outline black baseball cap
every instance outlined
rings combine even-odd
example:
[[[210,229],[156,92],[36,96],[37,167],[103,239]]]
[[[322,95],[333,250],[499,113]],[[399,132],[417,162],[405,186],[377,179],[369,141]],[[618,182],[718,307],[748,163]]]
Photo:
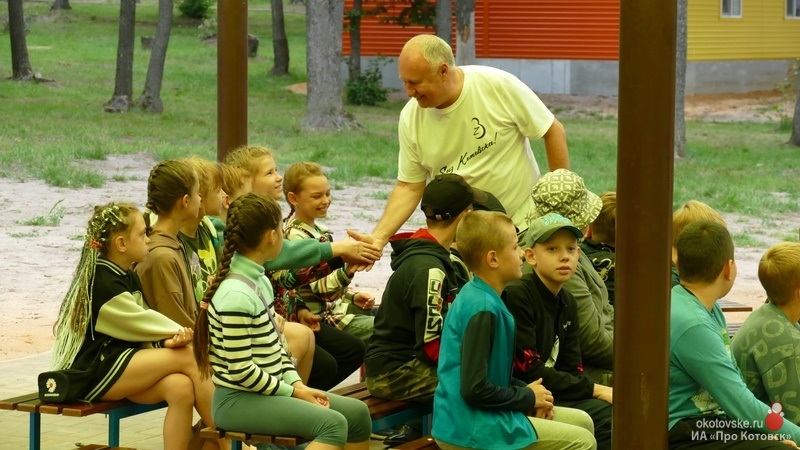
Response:
[[[431,220],[440,221],[448,220],[454,218],[469,207],[475,199],[475,190],[466,181],[463,177],[457,174],[441,174],[434,177],[424,188],[421,204],[421,208],[427,219]],[[485,199],[485,192],[479,191],[483,196]]]

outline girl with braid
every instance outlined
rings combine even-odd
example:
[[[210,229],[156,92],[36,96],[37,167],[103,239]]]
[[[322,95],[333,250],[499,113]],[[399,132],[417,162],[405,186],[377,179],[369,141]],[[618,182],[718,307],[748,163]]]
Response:
[[[285,317],[284,297],[288,291],[310,283],[327,276],[345,263],[361,265],[373,263],[382,255],[375,246],[358,241],[320,242],[314,239],[303,239],[292,241],[284,240],[283,249],[279,257],[264,264],[272,284],[276,311]],[[367,346],[359,339],[330,327],[334,330],[326,329],[321,337],[319,331],[310,337],[320,342],[325,341],[328,348],[336,347],[335,355],[320,345],[315,345],[313,352],[313,366],[307,379],[310,386],[325,390],[333,388],[356,370],[363,362]],[[242,168],[251,175],[252,192],[268,196],[277,201],[283,197],[282,178],[278,172],[274,155],[268,148],[259,146],[245,146],[235,150],[228,155],[225,162],[233,166]],[[294,342],[299,338],[306,339],[309,328],[290,321],[286,328],[289,345],[295,346]]]
[[[52,364],[54,370],[68,369],[91,370],[93,375],[87,392],[81,394],[84,401],[128,399],[136,403],[150,404],[167,401],[168,407],[164,422],[164,449],[186,449],[190,439],[193,405],[208,424],[212,424],[211,403],[214,385],[200,374],[189,346],[193,337],[192,329],[184,327],[148,307],[143,297],[139,278],[130,268],[133,263],[141,262],[149,252],[143,217],[132,204],[113,203],[96,207],[88,226],[80,260],[70,287],[62,303],[55,329],[56,340]],[[230,442],[219,442],[220,448],[230,448]]]
[[[143,292],[151,307],[185,327],[193,327],[197,314],[194,286],[189,275],[187,254],[184,247],[178,237],[180,229],[199,215],[202,204],[197,173],[187,162],[176,160],[167,160],[156,165],[150,172],[147,189],[148,197],[146,207],[158,216],[157,222],[151,226],[151,214],[145,214],[149,239],[149,252],[143,261],[135,266],[135,271],[141,277]]]
[[[264,263],[279,256],[283,244],[281,211],[277,203],[267,196],[249,193],[234,201],[230,207],[224,235],[225,243],[219,272],[201,304],[194,339],[194,351],[198,367],[205,376],[209,375],[217,386],[211,407],[218,427],[257,434],[295,435],[310,439],[309,450],[336,449],[365,450],[369,448],[371,422],[367,405],[358,400],[342,397],[307,387],[301,380],[284,345],[282,330],[284,323],[274,312],[272,285],[265,275]]]

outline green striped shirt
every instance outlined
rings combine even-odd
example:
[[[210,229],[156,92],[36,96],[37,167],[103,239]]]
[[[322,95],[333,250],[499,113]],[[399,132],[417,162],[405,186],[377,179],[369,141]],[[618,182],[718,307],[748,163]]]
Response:
[[[220,285],[208,309],[210,340],[210,363],[215,373],[212,378],[216,385],[270,395],[290,396],[293,392],[292,384],[300,380],[289,356],[280,344],[278,332],[274,327],[263,302],[252,288],[241,281],[227,278]],[[254,282],[274,315],[272,286],[265,276],[263,267],[239,253],[234,253],[229,272],[243,275]]]

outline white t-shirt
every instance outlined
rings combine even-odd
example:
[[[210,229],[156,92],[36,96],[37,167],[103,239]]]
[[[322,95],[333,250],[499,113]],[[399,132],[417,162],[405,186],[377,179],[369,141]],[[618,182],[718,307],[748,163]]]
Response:
[[[420,182],[441,173],[459,173],[473,186],[492,193],[499,199],[520,231],[527,228],[527,216],[534,206],[530,193],[540,174],[529,141],[541,138],[553,123],[554,117],[533,91],[513,75],[498,69],[482,66],[463,66],[464,78],[462,93],[453,105],[443,109],[419,107],[416,99],[411,99],[401,112],[399,122],[399,159],[398,180],[411,183]]]

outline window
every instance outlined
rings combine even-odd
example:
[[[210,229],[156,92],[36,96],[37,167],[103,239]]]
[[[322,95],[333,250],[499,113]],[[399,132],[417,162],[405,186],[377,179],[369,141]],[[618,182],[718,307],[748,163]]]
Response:
[[[800,0],[786,0],[786,18],[800,18]]]
[[[738,18],[742,17],[742,0],[721,0],[721,17],[731,17]],[[794,1],[796,0],[787,0],[787,2]]]

